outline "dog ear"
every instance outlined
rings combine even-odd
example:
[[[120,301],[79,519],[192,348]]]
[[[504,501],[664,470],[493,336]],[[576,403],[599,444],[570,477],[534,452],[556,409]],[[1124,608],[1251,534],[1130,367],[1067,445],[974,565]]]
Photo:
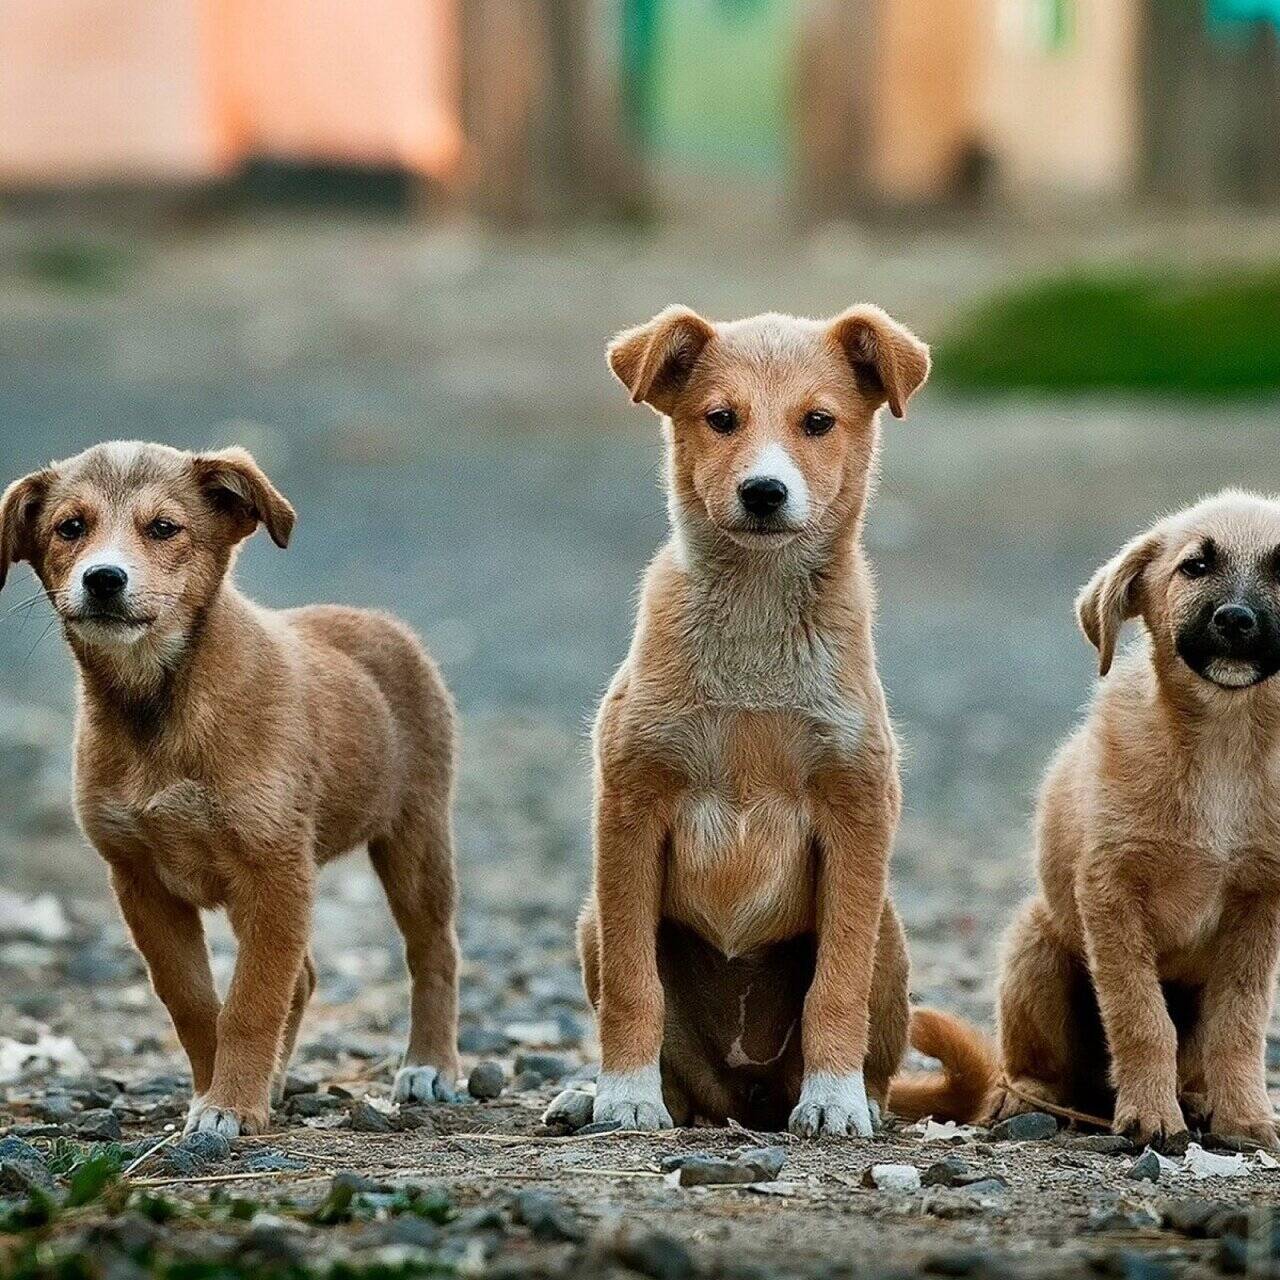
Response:
[[[295,509],[272,484],[250,454],[242,448],[233,447],[217,452],[197,455],[193,460],[197,483],[216,510],[232,521],[236,540],[250,536],[261,521],[274,542],[281,548],[287,547],[296,519]]]
[[[13,482],[0,498],[0,589],[4,584],[11,564],[22,561],[31,561],[35,553],[34,534],[34,522],[53,478],[52,469],[44,469]]]
[[[704,348],[715,334],[712,325],[688,307],[670,305],[646,324],[619,333],[609,345],[607,355],[611,370],[627,389],[634,403],[646,402],[660,414],[668,413]]]
[[[909,398],[923,385],[930,371],[929,347],[876,305],[854,306],[831,321],[830,333],[842,349],[860,384],[881,403],[887,403],[894,417],[903,419]]]
[[[1077,598],[1076,611],[1080,627],[1099,653],[1099,674],[1104,677],[1111,668],[1121,624],[1139,613],[1141,607],[1140,590],[1142,573],[1158,553],[1161,543],[1158,533],[1148,532],[1133,539],[1111,560],[1099,568]]]

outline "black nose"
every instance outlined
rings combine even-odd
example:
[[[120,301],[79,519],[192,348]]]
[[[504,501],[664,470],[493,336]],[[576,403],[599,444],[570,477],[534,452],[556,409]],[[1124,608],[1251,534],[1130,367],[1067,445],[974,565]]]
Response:
[[[786,486],[782,481],[771,477],[754,477],[743,481],[738,488],[740,500],[744,509],[751,515],[757,517],[764,517],[772,515],[786,503],[788,494]]]
[[[1258,630],[1258,621],[1256,613],[1246,606],[1231,604],[1221,606],[1215,610],[1212,619],[1213,628],[1226,639],[1239,640],[1250,638]]]
[[[128,583],[128,576],[125,570],[117,566],[106,565],[91,568],[84,573],[83,580],[84,588],[94,600],[104,601],[120,594]]]

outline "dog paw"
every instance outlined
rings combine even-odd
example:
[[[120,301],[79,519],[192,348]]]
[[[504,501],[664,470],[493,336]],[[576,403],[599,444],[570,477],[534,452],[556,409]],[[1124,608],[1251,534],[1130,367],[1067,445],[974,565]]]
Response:
[[[393,1098],[400,1103],[422,1103],[453,1102],[457,1100],[456,1092],[447,1074],[433,1066],[420,1064],[403,1066],[397,1072],[393,1086]]]
[[[192,1099],[184,1127],[184,1133],[209,1132],[231,1139],[247,1134],[260,1133],[267,1128],[267,1114],[255,1114],[244,1108],[218,1105],[201,1096]]]
[[[1216,1136],[1246,1139],[1272,1151],[1280,1150],[1280,1139],[1277,1135],[1277,1121],[1269,1107],[1234,1108],[1219,1104],[1213,1108],[1208,1130]]]
[[[622,1129],[651,1131],[673,1128],[673,1120],[662,1098],[660,1070],[656,1065],[636,1070],[616,1072],[601,1072],[598,1078],[592,1117],[594,1123],[617,1123]]]
[[[1190,1137],[1180,1106],[1174,1101],[1167,1105],[1128,1101],[1122,1095],[1117,1101],[1112,1130],[1129,1138],[1139,1147],[1148,1145],[1165,1154],[1176,1155],[1185,1153]]]
[[[792,1133],[802,1137],[843,1136],[871,1137],[874,1129],[871,1106],[866,1096],[862,1072],[841,1076],[819,1073],[805,1078],[799,1100],[790,1117],[788,1127]]]

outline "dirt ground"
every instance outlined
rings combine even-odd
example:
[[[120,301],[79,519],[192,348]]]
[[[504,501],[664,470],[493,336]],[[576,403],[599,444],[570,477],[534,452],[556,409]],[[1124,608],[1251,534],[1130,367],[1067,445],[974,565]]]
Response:
[[[1019,1143],[965,1133],[946,1143],[905,1131],[841,1143],[698,1129],[662,1137],[540,1135],[542,1108],[593,1061],[593,1032],[575,972],[570,929],[587,875],[585,722],[628,640],[636,577],[664,534],[656,424],[612,386],[601,361],[605,336],[677,299],[721,317],[777,307],[823,314],[865,297],[880,301],[929,336],[959,300],[1035,260],[1148,251],[1132,240],[976,244],[947,235],[892,241],[836,231],[805,245],[702,245],[586,236],[538,244],[378,223],[235,226],[167,237],[95,231],[111,270],[92,285],[53,284],[36,269],[45,229],[0,223],[0,480],[102,438],[139,435],[185,445],[239,441],[253,448],[300,510],[298,538],[286,555],[258,539],[241,558],[240,581],[268,604],[334,599],[394,608],[422,631],[458,696],[464,728],[457,828],[463,885],[463,1062],[498,1061],[508,1081],[504,1095],[397,1118],[384,1107],[407,1013],[398,942],[362,854],[327,870],[315,925],[321,989],[303,1030],[293,1101],[272,1133],[215,1152],[169,1143],[105,1193],[42,1228],[0,1237],[0,1256],[39,1275],[75,1250],[88,1274],[137,1274],[192,1257],[251,1274],[332,1268],[494,1275],[806,1276],[871,1274],[1196,1275],[1243,1266],[1240,1207],[1270,1205],[1280,1177],[1251,1154],[1230,1178],[1164,1170],[1155,1184],[1128,1176],[1137,1153],[1101,1153],[1073,1136]],[[882,480],[868,528],[881,594],[878,639],[885,682],[906,749],[907,810],[894,861],[894,892],[909,930],[915,994],[988,1024],[998,934],[1029,882],[1028,825],[1039,770],[1089,694],[1093,658],[1071,621],[1071,597],[1093,566],[1156,513],[1226,482],[1277,489],[1274,405],[958,402],[927,389],[906,422],[886,424]],[[33,1146],[58,1198],[95,1150],[124,1170],[185,1111],[184,1065],[106,896],[105,876],[68,816],[71,668],[43,618],[8,611],[30,593],[24,572],[0,602],[0,889],[0,1001],[0,1042],[68,1036],[83,1057],[0,1084],[0,1128]],[[664,1155],[781,1145],[786,1158],[773,1188],[673,1187],[659,1166]],[[1005,1183],[895,1191],[862,1185],[873,1162],[932,1166],[950,1154]],[[7,1209],[23,1199],[3,1170],[30,1157],[0,1145],[0,1195]],[[228,935],[214,922],[215,973],[225,983],[233,960]],[[402,1184],[444,1189],[448,1205],[393,1191]],[[334,1174],[368,1178],[335,1193]]]

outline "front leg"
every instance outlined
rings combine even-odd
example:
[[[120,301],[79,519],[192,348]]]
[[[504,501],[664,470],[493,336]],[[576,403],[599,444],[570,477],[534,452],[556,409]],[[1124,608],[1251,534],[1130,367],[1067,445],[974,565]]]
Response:
[[[1206,1110],[1211,1114],[1210,1130],[1217,1134],[1248,1138],[1272,1149],[1280,1148],[1275,1119],[1266,1084],[1265,1041],[1280,946],[1280,904],[1274,894],[1241,895],[1225,907],[1222,919],[1231,921],[1230,927],[1222,931],[1210,973],[1202,991],[1198,1036],[1204,1068]]]
[[[867,1097],[864,1071],[869,1039],[869,1010],[878,935],[885,897],[888,861],[900,807],[896,770],[890,759],[877,753],[870,761],[824,776],[818,784],[815,810],[818,864],[816,886],[817,952],[815,974],[804,1004],[802,1023],[804,1073],[800,1098],[789,1119],[789,1129],[800,1136],[843,1135],[872,1136],[873,1111]]]
[[[1142,1144],[1152,1143],[1173,1152],[1186,1147],[1187,1130],[1178,1095],[1177,1034],[1167,1008],[1158,973],[1155,946],[1142,904],[1141,891],[1118,873],[1123,866],[1141,867],[1144,857],[1142,849],[1097,851],[1084,862],[1076,887],[1090,969],[1111,1058],[1111,1075],[1117,1094],[1112,1128]]]
[[[660,1065],[664,1020],[664,996],[657,965],[657,934],[663,890],[665,828],[652,794],[640,790],[633,779],[615,781],[597,778],[595,807],[595,892],[598,917],[598,1019],[602,1058],[593,1111],[595,1122],[617,1122],[630,1131],[672,1128],[672,1119],[663,1099]]]
[[[281,867],[245,873],[235,885],[235,896],[228,900],[228,914],[239,948],[227,999],[219,1018],[216,1062],[209,1091],[194,1102],[186,1124],[187,1130],[214,1131],[230,1137],[262,1131],[269,1123],[270,1093],[294,996],[306,960],[312,897],[310,863],[301,855]]]
[[[213,982],[202,923],[198,909],[173,895],[144,862],[123,860],[111,863],[111,883],[128,929],[147,965],[153,988],[169,1014],[192,1069],[194,1094],[199,1098],[211,1085],[215,1065],[220,1002]]]

